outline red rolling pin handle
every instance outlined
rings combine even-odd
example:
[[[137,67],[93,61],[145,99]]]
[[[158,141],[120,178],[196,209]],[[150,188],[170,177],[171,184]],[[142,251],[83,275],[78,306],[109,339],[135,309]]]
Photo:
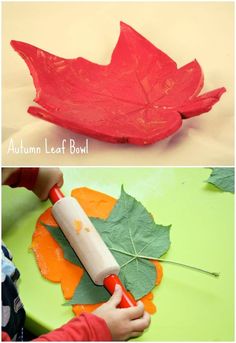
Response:
[[[109,292],[109,293],[113,294],[115,289],[115,287],[118,283],[121,286],[122,290],[122,296],[121,301],[119,305],[120,308],[126,308],[136,306],[136,302],[135,300],[130,293],[128,293],[124,286],[117,275],[116,275],[113,274],[106,277],[103,282],[104,286]]]
[[[108,291],[110,294],[114,294],[115,287],[118,283],[121,286],[122,290],[122,298],[119,307],[124,308],[133,307],[131,306],[136,306],[136,303],[134,299],[130,293],[128,293],[124,286],[117,275],[112,274],[106,277],[103,282],[104,286]],[[64,195],[58,186],[54,185],[56,186],[53,186],[49,193],[49,197],[50,201],[54,204],[55,203],[64,197]]]
[[[64,195],[60,189],[56,184],[55,186],[53,186],[49,193],[49,197],[50,201],[54,204],[55,203],[59,200],[64,197]]]

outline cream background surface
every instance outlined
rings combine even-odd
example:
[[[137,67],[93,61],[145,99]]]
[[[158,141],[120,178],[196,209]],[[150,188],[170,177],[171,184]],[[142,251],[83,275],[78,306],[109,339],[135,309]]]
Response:
[[[67,2],[30,2],[15,3],[3,3],[3,143],[2,147],[3,165],[163,165],[232,165],[234,153],[233,97],[233,20],[234,4],[225,2],[176,2],[172,3],[160,2],[105,3]],[[25,41],[64,58],[73,58],[81,56],[97,63],[105,64],[109,63],[112,51],[116,44],[119,34],[119,23],[120,19],[130,25],[175,60],[180,67],[196,58],[202,67],[205,75],[205,85],[202,92],[225,86],[227,91],[209,113],[185,121],[181,129],[174,135],[153,145],[142,147],[105,143],[89,138],[89,153],[73,155],[67,150],[65,154],[46,154],[44,150],[44,138],[48,139],[48,144],[59,148],[63,139],[74,138],[79,145],[83,145],[86,137],[61,128],[33,117],[27,113],[27,108],[32,105],[35,92],[32,79],[25,63],[10,46],[10,39]],[[24,146],[40,146],[42,152],[38,154],[19,154],[7,153],[11,137],[17,147],[22,139]]]

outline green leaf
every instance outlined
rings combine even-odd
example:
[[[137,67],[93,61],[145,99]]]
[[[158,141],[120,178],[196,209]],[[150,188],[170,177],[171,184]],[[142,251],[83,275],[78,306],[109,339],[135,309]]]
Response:
[[[142,297],[152,290],[155,285],[156,275],[156,270],[154,266],[148,259],[157,259],[167,251],[170,245],[169,236],[169,232],[170,226],[166,227],[155,224],[152,215],[145,209],[143,205],[134,198],[126,193],[122,187],[120,197],[107,220],[95,218],[91,218],[94,225],[115,257],[121,268],[120,278],[127,288],[134,296],[136,300]]]
[[[102,286],[96,286],[93,282],[89,276],[87,272],[85,272],[73,295],[72,299],[66,302],[65,305],[86,304],[93,304],[107,301],[110,297],[110,295],[108,291]]]
[[[212,172],[210,176],[207,181],[209,183],[210,183],[214,185],[221,190],[225,192],[229,192],[234,193],[234,168],[212,168]]]
[[[96,228],[121,267],[119,276],[124,285],[133,295],[136,300],[141,298],[148,293],[155,287],[156,275],[156,267],[148,260],[153,259],[157,260],[161,256],[167,251],[170,245],[169,234],[170,226],[162,226],[155,223],[151,214],[145,209],[143,205],[134,198],[126,193],[122,187],[120,197],[113,209],[108,219],[90,218]],[[86,272],[78,285],[72,299],[67,303],[72,304],[89,304],[98,303],[107,300],[108,292],[102,287],[96,286]],[[72,262],[78,264],[73,251],[63,234],[59,235],[57,231],[61,231],[46,225],[45,226],[51,233],[65,252],[64,256]]]
[[[141,298],[145,295],[155,287],[156,276],[156,269],[154,265],[148,260],[143,259],[139,258],[140,259],[135,259],[132,263],[128,263],[125,267],[121,269],[120,277],[123,282],[126,289],[131,290],[133,295],[136,300]],[[148,290],[147,289],[147,285],[149,285]],[[134,286],[135,283],[135,288]]]

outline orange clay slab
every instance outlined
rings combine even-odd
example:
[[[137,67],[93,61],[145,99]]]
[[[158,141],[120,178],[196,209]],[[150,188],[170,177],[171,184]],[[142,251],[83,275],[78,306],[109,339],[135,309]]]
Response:
[[[41,223],[58,226],[57,225],[51,213],[51,208],[49,208],[40,216],[36,224],[36,228],[33,235],[31,248],[34,252],[38,266],[43,277],[53,282],[61,283],[62,292],[66,300],[72,298],[75,290],[83,274],[83,269],[64,259],[63,252],[61,248]],[[103,193],[83,187],[83,188],[74,189],[72,192],[72,196],[76,198],[88,216],[106,219],[116,203],[116,199]],[[152,300],[154,295],[150,292],[140,300],[143,301],[146,311],[152,314],[156,312],[156,308]],[[88,305],[79,304],[73,306],[73,312],[77,315],[85,311],[87,312],[91,312],[97,308],[100,304]],[[157,275],[156,285],[160,284],[162,277],[162,266],[156,261],[152,261],[156,267]]]

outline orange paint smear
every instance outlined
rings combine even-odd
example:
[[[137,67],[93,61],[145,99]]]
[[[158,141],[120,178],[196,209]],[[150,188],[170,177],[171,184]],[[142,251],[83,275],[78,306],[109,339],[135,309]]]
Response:
[[[36,224],[36,229],[33,235],[31,247],[35,254],[36,260],[40,270],[41,274],[48,280],[54,282],[61,283],[62,290],[64,295],[65,299],[69,299],[72,297],[76,287],[80,280],[83,274],[83,270],[78,266],[75,265],[64,258],[63,251],[61,248],[41,223],[42,222],[53,226],[57,226],[57,225],[51,213],[51,208],[49,208],[40,216]]]
[[[76,189],[74,189],[71,194],[71,196],[77,199],[84,210],[88,216],[94,217],[98,217],[102,219],[106,219],[109,215],[111,211],[116,203],[116,199],[103,193],[84,187]]]
[[[77,286],[80,281],[83,274],[83,269],[64,259],[63,252],[61,248],[41,223],[41,222],[56,227],[57,225],[51,213],[51,208],[49,208],[40,216],[36,224],[36,228],[33,235],[31,247],[35,254],[36,260],[41,273],[46,279],[57,283],[61,283],[62,292],[66,300],[71,299]],[[83,187],[83,188],[74,189],[72,192],[72,196],[77,199],[88,216],[98,217],[103,219],[107,219],[117,200],[103,193]],[[151,292],[141,299],[145,306],[145,310],[151,314],[156,313],[156,308],[153,302],[153,295]],[[95,304],[91,305],[73,305],[73,312],[77,315],[85,311],[90,312],[94,311],[101,304]],[[156,267],[157,275],[156,285],[160,284],[163,274],[161,265],[156,261],[152,261]],[[80,225],[81,230],[81,222]]]
[[[82,228],[82,224],[80,220],[75,220],[74,222],[74,226],[77,233],[79,234]]]

